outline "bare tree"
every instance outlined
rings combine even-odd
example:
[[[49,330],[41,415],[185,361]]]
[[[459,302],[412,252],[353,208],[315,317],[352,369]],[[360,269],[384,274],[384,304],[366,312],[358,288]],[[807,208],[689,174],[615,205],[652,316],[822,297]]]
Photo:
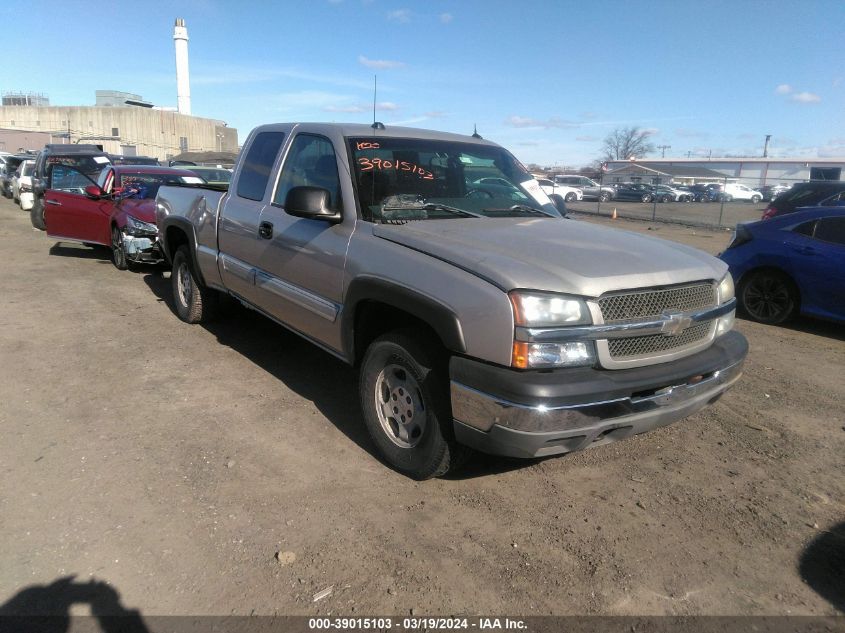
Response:
[[[654,144],[648,141],[651,132],[635,126],[627,128],[617,128],[606,137],[603,143],[602,150],[604,160],[625,160],[635,157],[642,157],[656,150]]]

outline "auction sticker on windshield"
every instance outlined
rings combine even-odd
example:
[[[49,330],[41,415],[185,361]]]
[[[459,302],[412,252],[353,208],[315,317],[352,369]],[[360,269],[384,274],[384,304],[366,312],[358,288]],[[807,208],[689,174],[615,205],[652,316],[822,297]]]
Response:
[[[536,179],[530,179],[519,184],[538,202],[544,205],[547,204],[552,204],[551,200],[545,192],[544,192]]]

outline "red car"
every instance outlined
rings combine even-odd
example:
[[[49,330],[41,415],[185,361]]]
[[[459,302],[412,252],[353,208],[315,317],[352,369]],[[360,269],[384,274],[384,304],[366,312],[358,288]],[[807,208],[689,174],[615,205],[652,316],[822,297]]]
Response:
[[[155,198],[160,185],[198,185],[206,182],[192,172],[182,169],[142,165],[106,165],[98,175],[87,174],[72,166],[56,164],[50,166],[48,173],[48,187],[44,196],[46,234],[59,240],[106,246],[112,249],[112,261],[117,268],[123,270],[131,263],[157,263],[163,260],[157,241],[158,233],[155,221]]]

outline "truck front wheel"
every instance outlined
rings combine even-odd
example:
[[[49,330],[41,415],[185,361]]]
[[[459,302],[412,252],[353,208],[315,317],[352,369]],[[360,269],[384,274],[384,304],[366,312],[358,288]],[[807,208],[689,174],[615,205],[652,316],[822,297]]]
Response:
[[[173,256],[173,266],[171,276],[172,291],[177,314],[181,320],[191,324],[203,322],[208,320],[216,300],[215,291],[206,287],[198,280],[192,265],[190,253],[187,245],[181,245]]]
[[[423,344],[415,331],[395,331],[377,338],[368,348],[361,366],[359,388],[361,405],[367,430],[385,460],[397,470],[419,481],[444,475],[462,460],[469,451],[451,439],[451,420],[446,363],[436,355],[436,344]]]

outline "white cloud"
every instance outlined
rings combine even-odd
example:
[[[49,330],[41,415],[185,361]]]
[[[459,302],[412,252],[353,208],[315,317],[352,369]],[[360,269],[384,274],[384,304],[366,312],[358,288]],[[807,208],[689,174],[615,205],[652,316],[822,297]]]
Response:
[[[372,104],[364,105],[357,104],[349,105],[339,105],[332,103],[324,106],[322,110],[327,112],[342,113],[358,113],[371,111],[372,107]],[[380,102],[376,104],[376,109],[382,111],[395,111],[400,109],[399,105],[393,102]]]
[[[358,61],[359,63],[369,68],[376,69],[392,69],[403,68],[406,64],[403,62],[391,60],[376,60],[370,59],[362,55],[358,55]]]
[[[347,96],[322,91],[304,90],[303,91],[280,93],[263,98],[273,111],[290,111],[303,108],[307,109],[314,108],[324,109],[338,103],[349,100]]]
[[[355,105],[345,106],[328,105],[322,109],[327,112],[343,113],[358,113],[366,111],[364,107]]]
[[[656,135],[660,133],[660,130],[657,128],[646,128],[642,130],[642,132],[644,136],[652,136]]]
[[[802,92],[794,94],[789,97],[794,101],[802,103],[816,103],[821,101],[821,97],[816,94],[808,92]]]
[[[449,13],[442,13],[439,17],[441,23],[446,24],[450,23],[453,19],[453,15]]]
[[[395,21],[401,23],[409,23],[411,20],[411,13],[410,9],[400,9],[389,12],[387,15],[387,19],[390,21]]]
[[[437,119],[445,117],[449,115],[446,112],[438,110],[426,112],[423,114],[428,118],[432,118]]]
[[[793,90],[792,86],[788,84],[781,84],[776,87],[775,92],[777,94],[790,94]]]
[[[598,137],[590,136],[577,136],[574,140],[581,142],[596,142],[600,140]]]
[[[700,131],[688,128],[679,128],[675,130],[675,135],[682,138],[706,138],[710,135],[706,132]]]
[[[525,117],[517,115],[513,115],[505,120],[505,125],[520,128],[542,128],[546,129],[553,128],[567,128],[578,127],[575,123],[563,120],[557,117],[552,117],[546,120],[542,120],[529,117]]]

